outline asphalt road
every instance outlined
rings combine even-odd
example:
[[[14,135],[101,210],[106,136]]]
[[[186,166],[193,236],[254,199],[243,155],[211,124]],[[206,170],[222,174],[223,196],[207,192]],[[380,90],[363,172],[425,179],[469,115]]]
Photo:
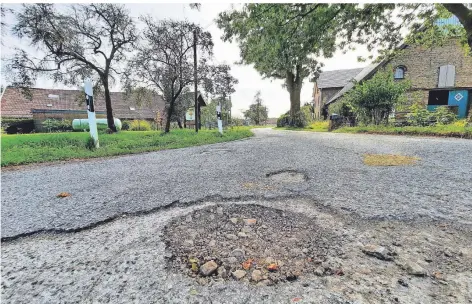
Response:
[[[126,214],[145,212],[174,204],[189,204],[200,201],[246,200],[264,198],[305,197],[318,204],[356,213],[365,219],[439,219],[472,225],[472,141],[457,139],[365,135],[279,131],[268,129],[255,129],[256,136],[246,140],[196,147],[103,159],[25,167],[19,170],[4,170],[1,175],[1,217],[2,239],[6,239],[45,230],[72,230],[93,225]],[[389,153],[415,156],[421,159],[417,165],[396,167],[367,167],[362,161],[364,153]],[[270,179],[265,175],[282,170],[293,170],[301,172],[309,178],[305,183],[286,183]],[[59,192],[69,192],[72,196],[65,198],[56,198]]]

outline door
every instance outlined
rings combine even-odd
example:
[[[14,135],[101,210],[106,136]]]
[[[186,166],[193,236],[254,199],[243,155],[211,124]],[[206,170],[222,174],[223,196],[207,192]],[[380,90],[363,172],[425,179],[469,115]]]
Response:
[[[449,91],[448,104],[448,106],[457,106],[458,108],[458,118],[466,118],[467,113],[468,99],[468,91],[466,90],[457,90],[453,91]]]

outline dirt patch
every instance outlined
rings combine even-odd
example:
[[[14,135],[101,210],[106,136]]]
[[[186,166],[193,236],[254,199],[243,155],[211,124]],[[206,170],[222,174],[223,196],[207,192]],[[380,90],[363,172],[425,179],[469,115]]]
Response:
[[[371,166],[395,166],[408,165],[412,165],[416,164],[419,158],[415,157],[400,155],[386,154],[364,154],[364,164]]]
[[[304,182],[308,180],[308,176],[305,173],[294,170],[280,170],[282,171],[277,171],[268,173],[267,172],[266,177],[276,182],[293,183],[299,183]]]
[[[198,278],[200,283],[205,284],[210,280],[239,280],[261,285],[272,285],[281,282],[293,282],[303,275],[312,274],[325,261],[327,256],[337,256],[340,248],[340,241],[333,233],[317,225],[311,218],[298,213],[269,208],[257,205],[233,205],[213,207],[195,211],[183,218],[178,218],[167,225],[164,232],[166,245],[171,254],[169,261],[172,268],[182,271],[191,277]],[[323,269],[322,272],[342,273],[337,269]]]

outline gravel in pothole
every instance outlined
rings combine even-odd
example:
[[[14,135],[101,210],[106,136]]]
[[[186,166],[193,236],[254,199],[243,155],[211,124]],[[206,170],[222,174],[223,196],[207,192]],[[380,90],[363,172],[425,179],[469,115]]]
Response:
[[[184,217],[176,218],[164,228],[164,237],[167,247],[167,255],[168,267],[186,274],[197,279],[200,284],[205,284],[212,280],[238,280],[260,285],[272,285],[281,282],[293,281],[320,271],[329,274],[333,274],[340,270],[322,266],[328,256],[342,255],[340,240],[331,232],[317,225],[315,220],[299,213],[289,212],[257,205],[237,205],[216,206],[198,210]]]

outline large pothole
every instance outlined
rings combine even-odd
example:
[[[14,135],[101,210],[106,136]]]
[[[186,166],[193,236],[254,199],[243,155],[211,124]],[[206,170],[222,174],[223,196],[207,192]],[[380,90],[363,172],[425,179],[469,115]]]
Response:
[[[278,171],[272,172],[266,174],[266,177],[276,182],[293,183],[299,183],[304,182],[308,180],[308,176],[305,173],[294,170],[282,170]]]
[[[237,280],[260,285],[272,285],[280,282],[297,280],[301,277],[318,272],[341,272],[341,270],[321,267],[327,256],[335,256],[341,254],[340,243],[337,237],[331,232],[317,225],[313,219],[298,213],[285,211],[251,204],[249,205],[230,205],[211,207],[195,211],[187,216],[175,219],[166,226],[164,232],[164,239],[167,245],[169,266],[197,279],[199,283],[205,284],[212,280]]]

